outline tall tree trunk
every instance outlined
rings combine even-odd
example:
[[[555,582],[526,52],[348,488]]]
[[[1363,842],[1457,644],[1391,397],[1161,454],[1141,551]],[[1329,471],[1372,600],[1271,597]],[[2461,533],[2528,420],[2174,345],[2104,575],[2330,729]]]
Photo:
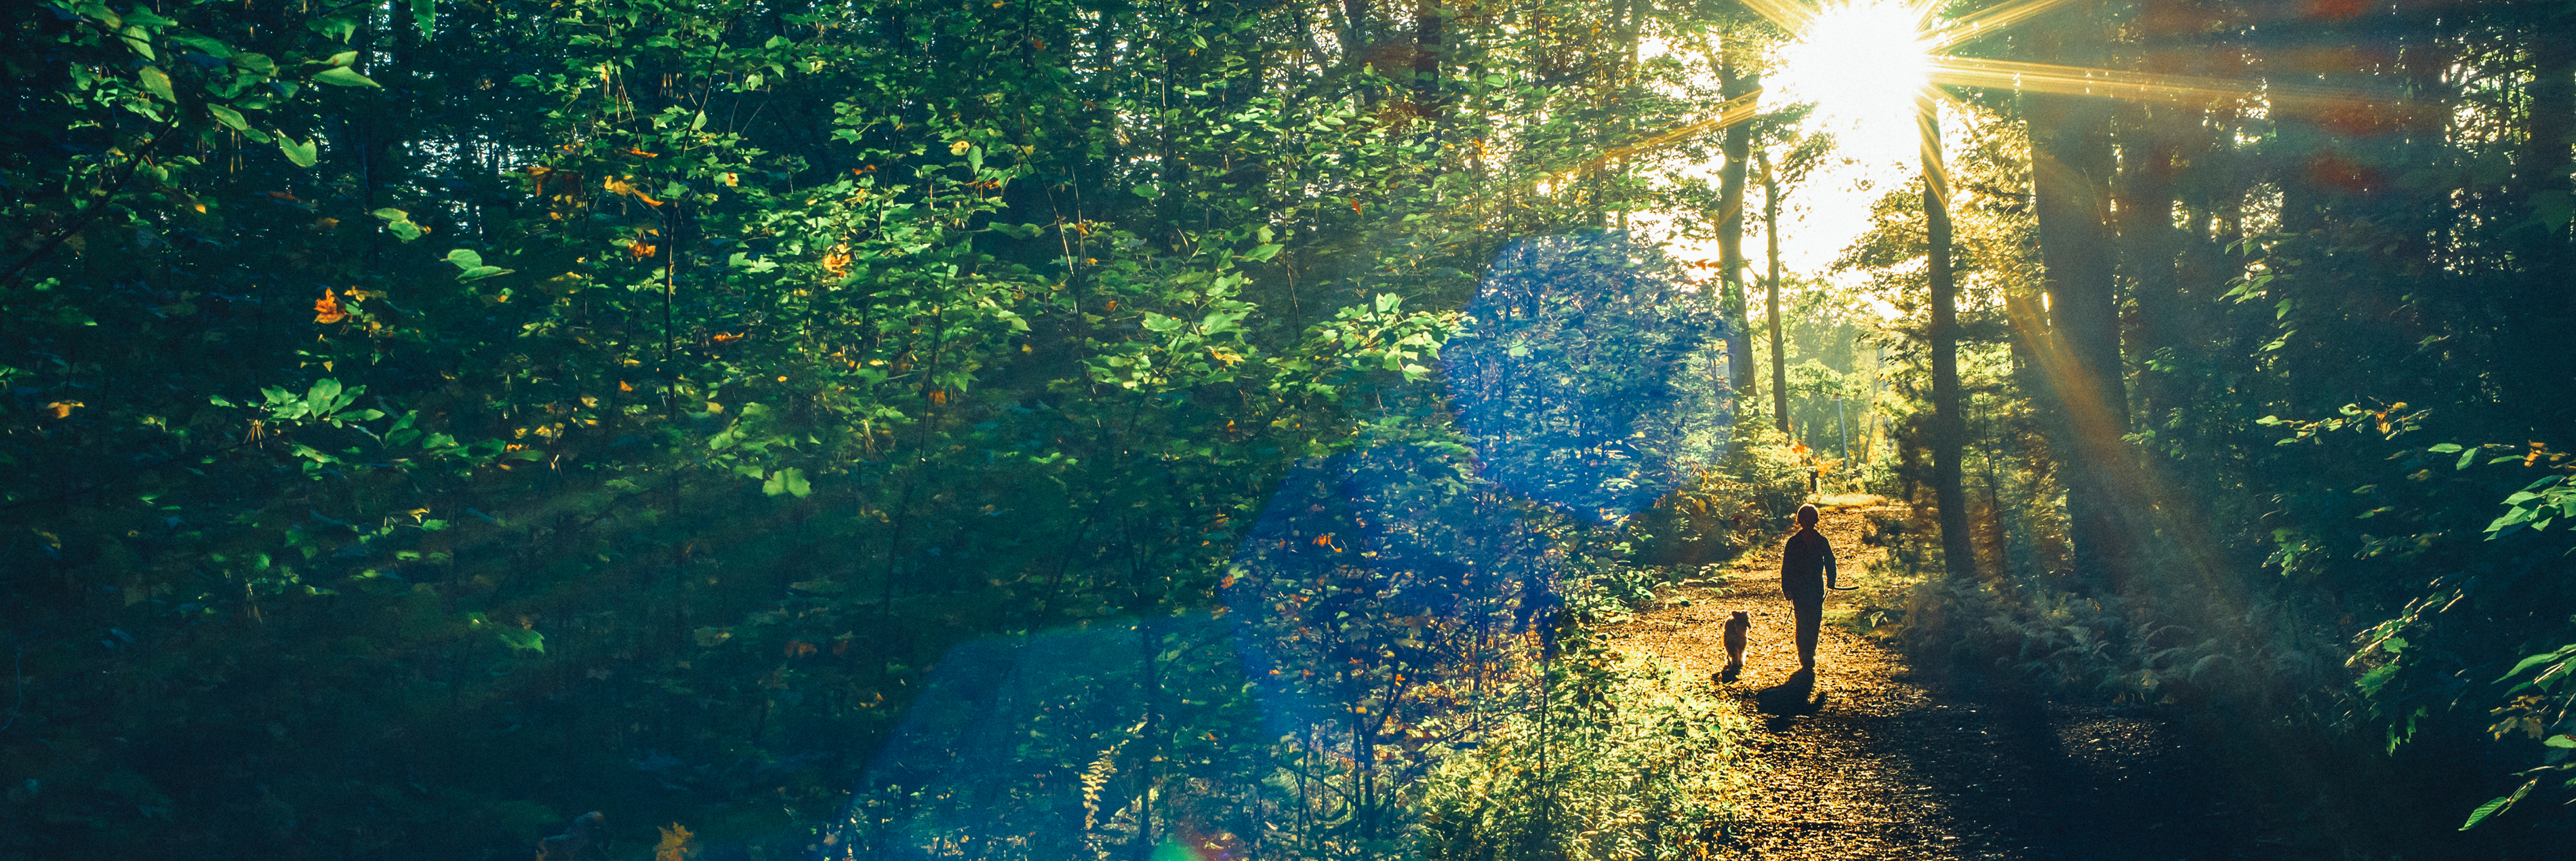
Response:
[[[2520,330],[2539,342],[2576,324],[2576,291],[2567,290],[2566,275],[2572,254],[2569,244],[2571,177],[2571,134],[2576,134],[2576,23],[2561,15],[2539,15],[2529,48],[2533,72],[2521,174],[2524,207],[2539,234],[2517,251],[2526,258],[2523,292],[2533,313]],[[2523,390],[2544,398],[2576,373],[2576,356],[2563,349],[2538,351],[2538,361],[2522,362]]]
[[[2162,105],[2130,108],[2121,118],[2123,137],[2134,132],[2147,140],[2142,157],[2126,160],[2119,229],[2128,254],[2126,262],[2138,310],[2132,353],[2143,359],[2169,349],[2180,355],[2193,349],[2187,341],[2196,328],[2187,322],[2197,310],[2185,295],[2187,235],[2175,226],[2172,213],[2177,201],[2177,176],[2188,155],[2210,152],[2209,115],[2205,109]],[[2190,0],[2143,0],[2136,24],[2147,44],[2139,70],[2155,74],[2207,74],[2206,64],[2195,60],[2206,55],[2205,46],[2189,44],[2206,27],[2207,14],[2194,9]],[[2138,397],[2149,426],[2159,424],[2168,411],[2182,406],[2181,395],[2172,389],[2170,374],[2141,372]]]
[[[2128,430],[2128,408],[2120,351],[2120,332],[2107,180],[2112,162],[2107,125],[2109,110],[2100,100],[2058,95],[2029,94],[2027,122],[2032,156],[2034,207],[2049,303],[2048,328],[2034,352],[2055,396],[2063,473],[2067,478],[2069,531],[2077,570],[2116,589],[2123,579],[2127,551],[2116,516],[2124,503],[2116,477],[2126,456],[2121,438]],[[2098,52],[2072,49],[2057,39],[2063,34],[2091,32],[2091,4],[2078,4],[2053,20],[2038,43],[2044,61],[2090,65]]]
[[[1367,60],[1366,56],[1370,42],[1371,28],[1371,16],[1368,0],[1342,0],[1343,14],[1342,29],[1338,34],[1342,50],[1342,63],[1349,68],[1356,69]]]
[[[1727,129],[1722,145],[1724,161],[1720,179],[1720,217],[1718,225],[1722,308],[1737,335],[1729,340],[1730,383],[1740,406],[1756,394],[1748,303],[1742,274],[1748,267],[1741,246],[1743,227],[1743,204],[1752,131],[1749,125],[1740,123]],[[1758,80],[1746,74],[1742,64],[1749,59],[1746,40],[1731,34],[1722,47],[1719,69],[1721,98],[1733,99],[1758,88]]]
[[[1765,228],[1768,264],[1768,276],[1766,280],[1766,314],[1770,340],[1771,378],[1775,425],[1785,436],[1788,431],[1788,409],[1785,386],[1785,350],[1782,338],[1782,320],[1780,304],[1781,258],[1779,235],[1780,187],[1766,153],[1761,158],[1761,177],[1766,196],[1765,207]]]
[[[1415,47],[1412,84],[1413,100],[1419,115],[1427,120],[1436,120],[1443,114],[1444,108],[1440,88],[1440,68],[1443,56],[1446,20],[1437,0],[1417,0],[1415,15]]]
[[[1933,461],[1933,481],[1946,570],[1952,578],[1973,579],[1977,571],[1960,459],[1966,436],[1956,356],[1958,333],[1955,284],[1951,256],[1952,227],[1947,204],[1947,186],[1936,104],[1928,94],[1918,99],[1918,120],[1922,135],[1922,160],[1925,179],[1923,205],[1927,228],[1927,278],[1931,302],[1931,318],[1927,333],[1931,352],[1934,421],[1928,437]]]
[[[2165,347],[2180,349],[2173,326],[2182,316],[2178,267],[2181,242],[2172,223],[2176,163],[2185,139],[2202,123],[2201,112],[2161,107],[2131,113],[2149,138],[2141,154],[2128,165],[2119,206],[2119,230],[2126,256],[2124,262],[2138,308],[2133,352],[2143,356]],[[2163,390],[2156,375],[2142,374],[2140,395],[2152,424],[2161,410],[2174,406],[2172,396]]]

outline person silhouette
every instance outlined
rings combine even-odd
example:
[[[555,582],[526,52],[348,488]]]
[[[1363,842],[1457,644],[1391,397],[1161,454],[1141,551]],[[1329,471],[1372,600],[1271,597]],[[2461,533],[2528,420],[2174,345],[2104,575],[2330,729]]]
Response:
[[[1830,542],[1816,530],[1821,515],[1813,504],[1802,504],[1795,514],[1800,529],[1788,539],[1783,550],[1781,578],[1783,592],[1793,605],[1796,641],[1803,671],[1812,673],[1816,665],[1816,653],[1826,590],[1849,591],[1859,587],[1838,585],[1838,571]]]

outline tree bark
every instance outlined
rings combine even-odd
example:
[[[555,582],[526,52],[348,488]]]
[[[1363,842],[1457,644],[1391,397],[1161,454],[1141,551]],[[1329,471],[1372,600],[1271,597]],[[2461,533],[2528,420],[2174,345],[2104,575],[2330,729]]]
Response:
[[[2107,124],[2109,109],[2101,100],[2061,95],[2029,94],[2027,119],[2033,166],[2033,196],[2048,304],[2048,325],[2033,350],[2056,401],[2062,472],[2067,477],[2069,530],[2076,570],[2115,589],[2123,581],[2126,547],[2116,517],[2125,501],[2115,479],[2126,456],[2121,438],[2128,430],[2129,417],[2120,350],[2120,329],[2107,180],[2112,162]],[[2088,66],[2095,52],[2070,49],[2057,34],[2090,32],[2089,3],[2064,13],[2038,42],[2045,61]]]
[[[2519,250],[2526,260],[2521,292],[2530,298],[2531,317],[2521,329],[2542,341],[2576,323],[2576,291],[2567,290],[2566,274],[2572,253],[2569,243],[2571,195],[2571,134],[2576,134],[2576,33],[2567,17],[2544,15],[2537,20],[2529,48],[2533,71],[2523,164],[2523,206],[2537,236]],[[2543,351],[2517,375],[2520,389],[2544,398],[2576,373],[2576,356],[2561,349]]]
[[[1440,88],[1440,66],[1444,48],[1446,20],[1436,0],[1417,0],[1415,12],[1415,50],[1412,68],[1412,83],[1413,101],[1420,116],[1426,119],[1438,119],[1444,111]]]
[[[1925,177],[1923,205],[1927,229],[1927,278],[1931,302],[1931,318],[1927,333],[1931,352],[1934,422],[1927,439],[1933,460],[1933,482],[1946,571],[1952,578],[1975,579],[1977,566],[1969,523],[1961,457],[1965,434],[1956,352],[1958,333],[1955,284],[1951,256],[1952,227],[1947,205],[1947,186],[1936,104],[1928,94],[1918,100],[1918,120],[1922,133],[1922,160]]]
[[[2538,217],[2566,204],[2570,186],[2571,151],[2570,135],[2576,132],[2576,36],[2560,19],[2550,18],[2539,22],[2529,44],[2533,71],[2524,151],[2521,155],[2522,194],[2526,208]],[[2567,226],[2563,221],[2554,227],[2549,245],[2564,244]]]
[[[1720,253],[1721,303],[1736,336],[1729,339],[1730,384],[1739,405],[1756,395],[1748,304],[1742,273],[1749,267],[1742,250],[1743,204],[1752,131],[1750,125],[1740,123],[1727,129],[1722,145],[1724,161],[1720,179],[1720,216],[1718,226]],[[1732,99],[1758,88],[1758,80],[1746,75],[1738,65],[1741,38],[1729,38],[1722,50],[1719,68],[1721,98]]]
[[[1765,210],[1765,228],[1768,264],[1768,276],[1766,280],[1766,312],[1770,341],[1771,379],[1775,425],[1785,436],[1788,431],[1788,409],[1785,386],[1785,350],[1782,338],[1782,321],[1780,303],[1781,257],[1779,236],[1780,187],[1766,154],[1761,161],[1763,187],[1766,193]]]

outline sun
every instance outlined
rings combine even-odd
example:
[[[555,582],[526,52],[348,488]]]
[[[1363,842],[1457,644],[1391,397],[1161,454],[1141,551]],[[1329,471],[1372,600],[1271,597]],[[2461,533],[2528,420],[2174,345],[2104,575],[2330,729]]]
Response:
[[[1857,155],[1903,157],[1912,153],[1917,135],[1913,120],[1919,96],[1928,88],[1933,49],[1929,6],[1907,0],[1827,0],[1797,29],[1798,37],[1784,47],[1765,87],[1788,101],[1814,103],[1813,124],[1834,131]]]

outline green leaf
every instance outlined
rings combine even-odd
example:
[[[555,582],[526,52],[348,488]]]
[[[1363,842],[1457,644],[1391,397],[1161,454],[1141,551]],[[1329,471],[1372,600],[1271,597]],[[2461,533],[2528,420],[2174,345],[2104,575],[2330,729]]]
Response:
[[[422,228],[409,220],[406,211],[390,208],[380,208],[370,214],[387,222],[386,229],[400,240],[406,242],[413,241],[426,233]]]
[[[2576,654],[2576,645],[2570,645],[2553,652],[2527,656],[2505,674],[2497,679],[2495,683],[2500,683],[2534,666],[2551,660]]]
[[[2544,740],[2543,744],[2548,747],[2557,748],[2576,748],[2576,736],[2564,734],[2558,734]]]
[[[463,270],[471,270],[484,266],[480,253],[467,249],[453,249],[443,258]]]
[[[219,40],[200,35],[180,33],[164,33],[164,40],[192,48],[217,59],[229,59],[234,53],[232,48]]]
[[[2464,470],[2473,465],[2473,461],[2480,453],[2478,449],[2469,449],[2462,452],[2455,465],[2455,470]]]
[[[1157,332],[1169,332],[1179,329],[1183,324],[1181,320],[1151,312],[1146,312],[1143,316],[1143,324],[1146,329]]]
[[[433,32],[434,14],[434,0],[411,0],[411,7],[416,25],[420,33],[426,38]]]
[[[170,77],[156,66],[146,65],[137,72],[147,91],[165,101],[176,103],[177,101]]]
[[[2461,445],[2449,443],[2443,443],[2428,447],[2427,451],[2431,453],[2454,453],[2463,450]]]
[[[811,494],[810,482],[799,468],[786,468],[773,473],[763,484],[763,493],[770,496],[777,496],[783,493],[799,498],[803,498]]]
[[[276,70],[274,61],[266,55],[244,51],[229,58],[231,63],[244,69],[264,75],[273,75]]]
[[[530,651],[542,654],[545,650],[542,634],[531,630],[520,629],[498,631],[496,637],[515,652]]]
[[[376,82],[347,67],[337,66],[324,70],[314,75],[312,80],[339,86],[368,87],[381,87]]]
[[[1267,261],[1275,257],[1285,248],[1281,244],[1263,244],[1242,255],[1246,259],[1256,261]]]
[[[237,111],[226,106],[209,104],[207,108],[208,113],[217,121],[226,127],[239,131],[249,130],[245,117]]]
[[[343,384],[335,378],[324,378],[313,384],[308,391],[305,401],[316,413],[322,412],[340,396],[344,390]]]
[[[1137,185],[1131,188],[1131,192],[1140,197],[1150,200],[1159,198],[1163,193],[1158,184],[1149,182]]]
[[[711,648],[722,644],[732,636],[730,628],[706,627],[699,627],[693,633],[693,639],[699,646]]]
[[[313,167],[317,162],[318,138],[313,141],[299,143],[292,137],[281,131],[276,135],[281,150],[290,161],[300,167]]]
[[[2500,813],[2525,796],[2539,781],[2535,778],[2527,782],[2508,795],[2491,800],[2475,808],[2464,824],[2458,830],[2467,831],[2494,815]]]
[[[511,273],[516,270],[489,266],[479,266],[466,270],[458,276],[458,282],[470,282]]]
[[[2356,681],[2356,687],[2366,695],[2375,695],[2399,672],[2399,664],[2391,663],[2373,668]]]
[[[150,44],[149,33],[140,27],[128,24],[121,31],[124,40],[131,48],[148,60],[158,60]]]

